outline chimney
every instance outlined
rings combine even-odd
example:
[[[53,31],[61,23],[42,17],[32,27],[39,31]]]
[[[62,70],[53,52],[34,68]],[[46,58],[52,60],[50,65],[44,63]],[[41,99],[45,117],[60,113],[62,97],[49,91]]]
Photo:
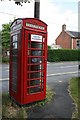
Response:
[[[62,31],[65,31],[66,29],[66,24],[63,24],[62,27]]]

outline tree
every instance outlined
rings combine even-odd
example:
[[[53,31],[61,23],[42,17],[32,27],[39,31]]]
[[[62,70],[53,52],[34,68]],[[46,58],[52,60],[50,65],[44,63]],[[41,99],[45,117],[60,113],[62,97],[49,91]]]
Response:
[[[9,50],[10,44],[10,23],[8,24],[3,24],[2,27],[1,35],[2,45],[2,52],[3,56],[7,56],[7,51]]]
[[[49,46],[48,44],[48,50],[52,49],[51,48],[50,44]]]
[[[0,56],[1,58],[2,51],[2,47],[1,42],[2,44],[1,39],[1,30],[0,33]]]
[[[33,0],[14,0],[15,2],[15,4],[22,6],[22,3],[26,3],[27,1],[29,3]],[[5,0],[0,0],[3,1]],[[10,1],[12,0],[8,0]]]

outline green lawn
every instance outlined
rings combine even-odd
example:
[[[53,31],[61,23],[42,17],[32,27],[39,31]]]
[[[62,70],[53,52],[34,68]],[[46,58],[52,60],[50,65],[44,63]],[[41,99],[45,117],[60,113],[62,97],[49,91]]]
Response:
[[[69,89],[71,93],[71,95],[75,103],[76,107],[75,113],[73,113],[73,117],[75,118],[79,118],[80,120],[80,78],[73,78],[70,80],[70,84]]]

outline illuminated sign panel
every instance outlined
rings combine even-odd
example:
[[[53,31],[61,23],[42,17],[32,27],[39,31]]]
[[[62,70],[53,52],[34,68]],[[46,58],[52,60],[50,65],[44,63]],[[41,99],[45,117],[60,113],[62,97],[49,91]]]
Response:
[[[38,29],[44,30],[45,28],[43,26],[35,25],[30,23],[26,23],[26,26]]]

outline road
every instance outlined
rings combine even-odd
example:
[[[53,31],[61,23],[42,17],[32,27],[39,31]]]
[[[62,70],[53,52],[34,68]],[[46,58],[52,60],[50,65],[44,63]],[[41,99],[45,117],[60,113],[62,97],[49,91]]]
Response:
[[[42,107],[35,107],[31,108],[28,112],[28,117],[31,118],[60,118],[60,120],[68,118],[67,119],[67,120],[71,120],[72,114],[75,109],[75,104],[74,106],[73,101],[70,96],[68,91],[68,87],[69,79],[71,79],[73,77],[77,77],[78,75],[78,64],[76,63],[52,63],[48,64],[48,71],[47,84],[49,87],[50,88],[55,92],[55,96],[53,97],[51,102],[49,104]]]
[[[48,76],[47,80],[47,84],[49,84],[49,83],[57,81],[59,77],[61,77],[62,74],[64,79],[65,78],[66,78],[67,75],[68,79],[71,77],[76,76],[78,72],[78,63],[76,62],[62,62],[60,63],[48,63],[47,68],[47,78]],[[2,67],[2,72],[1,69],[1,64],[0,67],[0,90],[1,92],[1,87],[2,85],[2,90],[3,92],[8,91],[9,80],[8,82],[9,78],[9,65],[7,64],[3,64]],[[52,79],[51,81],[51,77],[52,75]],[[2,84],[1,86],[1,82],[2,80]],[[1,77],[2,74],[2,79]]]
[[[75,106],[74,107],[73,102],[70,96],[69,97],[68,89],[68,85],[69,79],[71,79],[73,77],[77,77],[78,75],[78,63],[76,62],[62,62],[60,63],[48,63],[47,68],[47,85],[56,93],[51,102],[47,105],[41,108],[42,107],[37,108],[35,107],[29,110],[31,111],[28,111],[28,117],[31,118],[71,118],[72,114],[73,110],[74,112]],[[9,65],[4,65],[6,64],[2,65],[2,78],[0,78],[0,93],[1,91],[1,82],[2,84],[2,90],[3,92],[7,92],[8,91],[9,81],[8,82],[9,78]],[[1,72],[0,70],[0,74],[1,76]]]
[[[59,63],[52,63],[48,64],[48,70],[47,74],[49,75],[53,74],[54,75],[65,74],[69,73],[68,74],[72,73],[76,73],[78,70],[78,63],[76,62],[63,62]]]

